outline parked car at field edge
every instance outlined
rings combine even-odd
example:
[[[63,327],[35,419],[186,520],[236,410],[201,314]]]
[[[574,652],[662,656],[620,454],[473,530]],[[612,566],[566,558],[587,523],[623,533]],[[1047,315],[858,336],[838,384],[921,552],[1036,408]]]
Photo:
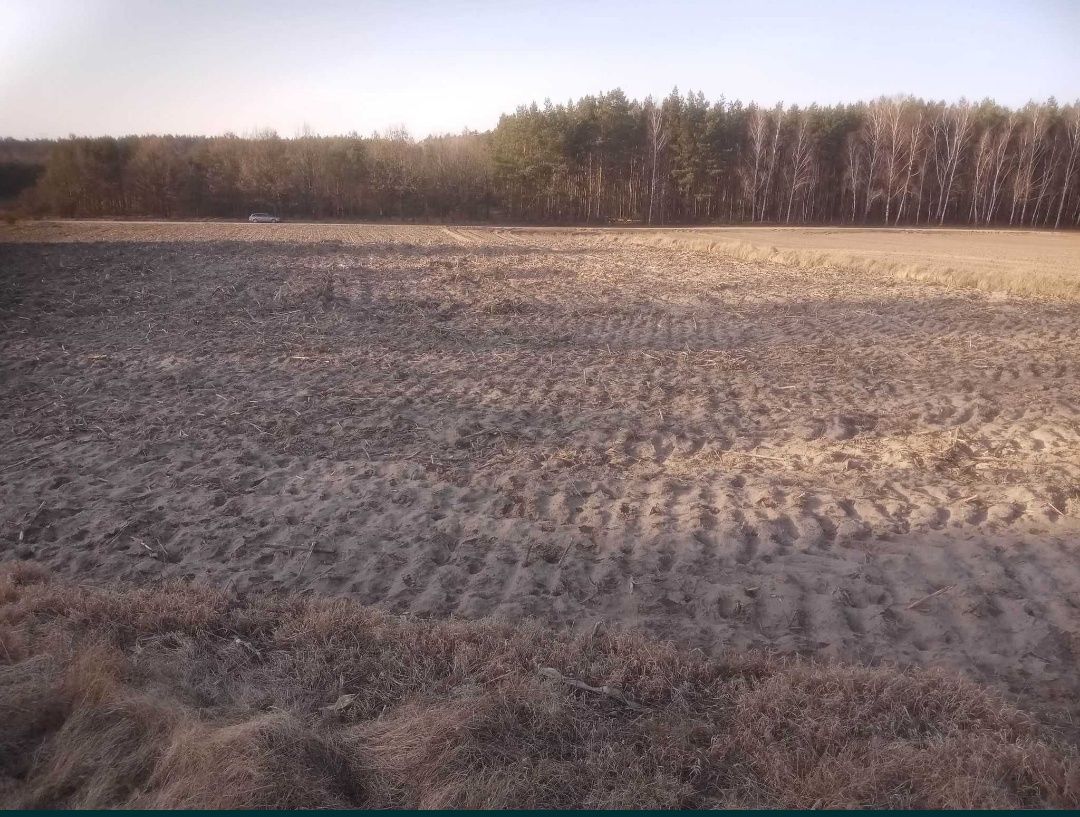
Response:
[[[280,217],[265,213],[252,213],[248,218],[249,223],[280,223]]]

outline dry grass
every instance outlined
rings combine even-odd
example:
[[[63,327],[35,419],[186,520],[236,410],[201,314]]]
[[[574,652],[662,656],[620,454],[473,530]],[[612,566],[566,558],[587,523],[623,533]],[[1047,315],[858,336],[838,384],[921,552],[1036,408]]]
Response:
[[[997,292],[1080,300],[1080,234],[1018,231],[840,229],[820,228],[726,228],[714,229],[590,231],[594,235],[616,242],[715,253],[745,261],[778,263],[801,268],[837,267],[904,279]]]
[[[349,602],[260,597],[246,599],[183,584],[147,589],[90,589],[60,582],[28,562],[0,567],[0,805],[11,807],[573,807],[817,806],[948,807],[1077,806],[1080,802],[1080,767],[1075,752],[1042,738],[1030,718],[967,682],[942,674],[814,666],[744,654],[713,661],[639,638],[602,632],[574,638],[531,627],[396,618]],[[566,683],[558,674],[596,688]]]

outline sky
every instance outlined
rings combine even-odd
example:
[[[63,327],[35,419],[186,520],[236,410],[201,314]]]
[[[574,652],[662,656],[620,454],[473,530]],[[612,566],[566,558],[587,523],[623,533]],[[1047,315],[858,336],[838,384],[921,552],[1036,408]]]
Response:
[[[20,138],[145,133],[242,134],[270,128],[282,135],[369,133],[403,126],[414,136],[492,128],[501,114],[529,102],[560,101],[618,88],[635,98],[667,95],[673,88],[769,105],[847,102],[900,93],[945,100],[993,98],[1012,107],[1054,96],[1062,102],[1080,99],[1080,0],[779,0],[656,0],[650,3],[599,1],[357,0],[323,3],[318,0],[0,0],[0,135]]]

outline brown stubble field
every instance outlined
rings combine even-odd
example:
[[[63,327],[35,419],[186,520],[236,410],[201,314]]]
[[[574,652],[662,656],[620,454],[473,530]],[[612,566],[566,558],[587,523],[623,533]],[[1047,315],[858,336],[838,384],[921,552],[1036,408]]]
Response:
[[[1080,299],[1080,237],[1077,233],[998,229],[978,230],[955,228],[914,229],[839,227],[757,227],[735,227],[597,231],[599,237],[611,241],[707,251],[747,261],[773,262],[810,269],[831,266],[874,273],[881,276],[983,290],[989,292]]]
[[[1080,687],[1080,301],[1056,289],[1044,295],[941,285],[891,270],[742,259],[701,242],[578,231],[393,226],[31,223],[0,228],[0,422],[0,550],[87,583],[187,578],[236,589],[308,591],[435,617],[531,617],[580,632],[627,626],[711,653],[757,646],[778,653],[955,669],[1068,721]]]

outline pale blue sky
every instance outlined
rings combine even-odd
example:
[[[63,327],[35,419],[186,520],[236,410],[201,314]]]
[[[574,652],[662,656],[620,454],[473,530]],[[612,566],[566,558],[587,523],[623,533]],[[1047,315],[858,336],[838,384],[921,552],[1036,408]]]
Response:
[[[1063,102],[1080,98],[1080,0],[864,0],[612,2],[419,0],[332,2],[293,0],[139,0],[0,0],[0,136],[42,136],[144,133],[243,133],[268,126],[289,137],[306,126],[318,133],[364,133],[404,124],[414,135],[493,127],[500,114],[530,101],[561,100],[620,87],[630,96],[665,95],[672,87],[767,104],[851,101],[904,92],[935,99],[992,98],[1012,106],[1053,95]]]

